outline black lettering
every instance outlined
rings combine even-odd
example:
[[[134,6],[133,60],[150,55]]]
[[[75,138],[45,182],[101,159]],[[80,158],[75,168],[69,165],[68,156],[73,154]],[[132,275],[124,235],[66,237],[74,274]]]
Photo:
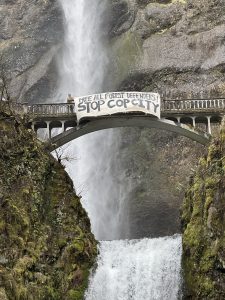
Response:
[[[143,104],[143,100],[139,100],[140,104],[139,103],[139,107],[145,108],[145,106]]]
[[[91,102],[86,102],[87,108],[87,113],[90,113],[90,108]]]
[[[130,103],[130,100],[126,99],[124,99],[124,107],[127,108],[127,104]]]
[[[83,104],[83,101],[79,103],[78,106],[78,111],[85,111],[86,109],[86,104]]]
[[[99,112],[101,110],[101,106],[105,104],[105,101],[104,100],[100,100],[99,103]]]
[[[154,111],[156,114],[157,111],[158,106],[159,108],[159,104],[152,103],[154,107]]]
[[[115,99],[108,101],[108,103],[107,103],[109,108],[111,108],[115,107],[114,100]],[[112,103],[114,104],[111,104]]]
[[[120,107],[124,106],[124,101],[122,100],[117,100],[116,103],[117,106]]]
[[[139,101],[136,99],[132,99],[131,103],[133,104],[131,105],[138,106],[139,105]]]
[[[134,95],[131,93],[127,93],[127,98],[134,98],[132,96]]]
[[[91,103],[91,109],[95,110],[99,110],[97,111],[101,110],[99,109],[100,107],[99,102],[95,101],[94,101],[92,102]]]
[[[150,106],[152,102],[148,100],[145,100],[145,101],[147,104],[147,110],[150,110]]]

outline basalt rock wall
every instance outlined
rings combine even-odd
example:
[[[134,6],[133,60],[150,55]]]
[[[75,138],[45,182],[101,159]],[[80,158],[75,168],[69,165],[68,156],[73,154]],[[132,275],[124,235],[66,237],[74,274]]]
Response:
[[[114,68],[113,72],[115,87],[119,90],[131,90],[159,92],[163,99],[181,99],[219,97],[225,96],[224,72],[225,68],[224,62],[225,48],[224,39],[225,19],[223,11],[225,7],[224,1],[202,1],[182,0],[172,1],[118,0],[111,2],[112,18],[109,30],[111,39],[111,58]],[[131,190],[128,196],[129,202],[130,236],[165,235],[180,232],[179,210],[190,173],[194,171],[199,157],[204,153],[204,147],[186,139],[173,134],[156,130],[134,129],[127,129],[119,131],[121,145],[120,150],[122,154],[118,159],[122,169],[128,170],[123,180],[131,180]],[[215,127],[214,135],[218,131]]]
[[[57,81],[57,69],[56,58],[57,54],[60,49],[63,38],[63,15],[57,0],[42,0],[38,1],[32,0],[1,0],[0,3],[0,64],[1,80],[3,76],[6,79],[8,91],[11,98],[18,101],[27,102],[43,102],[47,99],[53,96],[56,89]]]

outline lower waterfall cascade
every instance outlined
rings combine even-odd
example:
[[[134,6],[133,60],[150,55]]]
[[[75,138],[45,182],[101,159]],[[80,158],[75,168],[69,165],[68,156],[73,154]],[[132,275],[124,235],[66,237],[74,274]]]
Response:
[[[85,296],[85,300],[163,300],[175,300],[180,299],[181,283],[181,264],[182,240],[180,235],[176,235],[169,237],[155,238],[151,239],[147,238],[138,240],[101,241],[99,247],[98,266],[91,276],[88,289]]]

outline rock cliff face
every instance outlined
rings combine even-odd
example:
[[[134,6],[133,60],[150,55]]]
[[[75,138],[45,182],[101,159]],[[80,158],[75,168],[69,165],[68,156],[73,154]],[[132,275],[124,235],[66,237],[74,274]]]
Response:
[[[225,188],[225,177],[224,173],[225,169],[225,149],[224,145],[225,141],[225,131],[223,126],[220,138],[214,141],[209,148],[208,153],[200,159],[199,165],[195,174],[191,177],[189,187],[186,193],[182,211],[183,239],[183,268],[186,287],[185,299],[224,299],[225,295],[225,253],[224,249],[225,235],[225,208],[224,204]]]
[[[25,102],[28,101],[42,102],[54,94],[57,81],[57,71],[55,57],[60,47],[60,44],[63,38],[62,13],[57,0],[43,0],[39,1],[31,0],[0,0],[0,23],[1,27],[0,34],[0,72],[3,73],[7,80],[7,84],[11,97],[17,100]]]
[[[113,44],[114,48],[120,49],[117,66],[119,71],[122,65],[128,72],[123,74],[124,78],[123,82],[119,84],[120,88],[142,90],[155,90],[169,97],[184,97],[188,98],[192,97],[209,96],[220,96],[224,95],[224,52],[225,48],[224,39],[224,33],[225,19],[223,11],[225,5],[223,1],[210,0],[210,1],[179,0],[175,1],[150,1],[118,0],[114,2],[112,9],[115,13],[122,3],[125,8],[117,23],[114,18],[114,24],[112,21],[111,32],[114,36]]]
[[[224,1],[204,1],[180,0],[174,1],[116,0],[112,2],[112,19],[110,29],[112,56],[115,87],[120,90],[135,90],[159,92],[165,99],[178,98],[219,97],[225,96],[224,83],[224,55],[225,51],[224,38],[225,18],[223,12],[225,5]],[[120,131],[122,157],[118,158],[121,169],[126,169],[132,180],[132,189],[129,195],[130,206],[129,211],[131,236],[161,235],[174,233],[179,231],[179,207],[182,202],[184,187],[187,183],[191,170],[195,169],[198,158],[204,152],[204,148],[188,140],[169,133],[153,130],[144,130],[128,129]]]
[[[189,141],[189,145],[185,139],[171,133],[155,130],[150,130],[136,129],[132,130],[128,128],[118,133],[120,136],[120,146],[118,160],[121,164],[117,172],[121,174],[124,168],[124,178],[123,182],[126,188],[126,182],[129,182],[130,188],[126,196],[126,201],[129,208],[127,212],[129,216],[128,237],[137,238],[149,236],[162,236],[169,235],[180,232],[180,208],[185,189],[190,173],[194,170],[198,152],[204,151],[204,147],[193,142]]]
[[[49,154],[45,151],[42,144],[38,142],[31,131],[25,128],[21,119],[8,113],[4,110],[0,112],[0,243],[0,299],[4,300],[27,299],[31,300],[46,299],[82,299],[87,283],[88,274],[96,255],[96,242],[90,231],[90,223],[86,213],[81,206],[80,199],[75,195],[72,182],[62,166]]]

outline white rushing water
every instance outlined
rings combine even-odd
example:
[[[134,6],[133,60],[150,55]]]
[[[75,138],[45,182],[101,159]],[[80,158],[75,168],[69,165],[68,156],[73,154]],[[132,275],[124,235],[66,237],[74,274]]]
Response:
[[[124,190],[118,184],[119,176],[112,176],[111,170],[116,168],[114,163],[118,154],[118,147],[115,134],[113,130],[108,130],[87,135],[71,143],[63,155],[72,158],[67,165],[67,170],[74,181],[77,193],[82,196],[82,203],[89,215],[91,222],[93,232],[97,239],[111,239],[120,238],[125,229],[124,206]],[[106,38],[103,33],[104,23],[104,17],[106,14],[107,4],[108,0],[60,0],[65,16],[65,36],[63,54],[59,61],[60,83],[58,95],[59,99],[65,100],[68,93],[78,96],[104,91],[104,81],[107,71],[108,61],[106,47]]]
[[[179,293],[181,285],[181,236],[168,237],[152,239],[130,240],[108,241],[101,242],[99,248],[100,253],[98,257],[98,267],[96,271],[90,279],[89,287],[85,299],[89,300],[175,300],[179,299]]]
[[[63,56],[60,60],[59,71],[60,69],[60,86],[59,90],[64,99],[70,91],[75,96],[80,96],[102,91],[103,87],[104,78],[108,63],[107,54],[104,50],[104,37],[101,28],[103,24],[107,1],[105,0],[97,0],[93,1],[87,0],[60,0],[63,10],[65,18],[65,34]]]

